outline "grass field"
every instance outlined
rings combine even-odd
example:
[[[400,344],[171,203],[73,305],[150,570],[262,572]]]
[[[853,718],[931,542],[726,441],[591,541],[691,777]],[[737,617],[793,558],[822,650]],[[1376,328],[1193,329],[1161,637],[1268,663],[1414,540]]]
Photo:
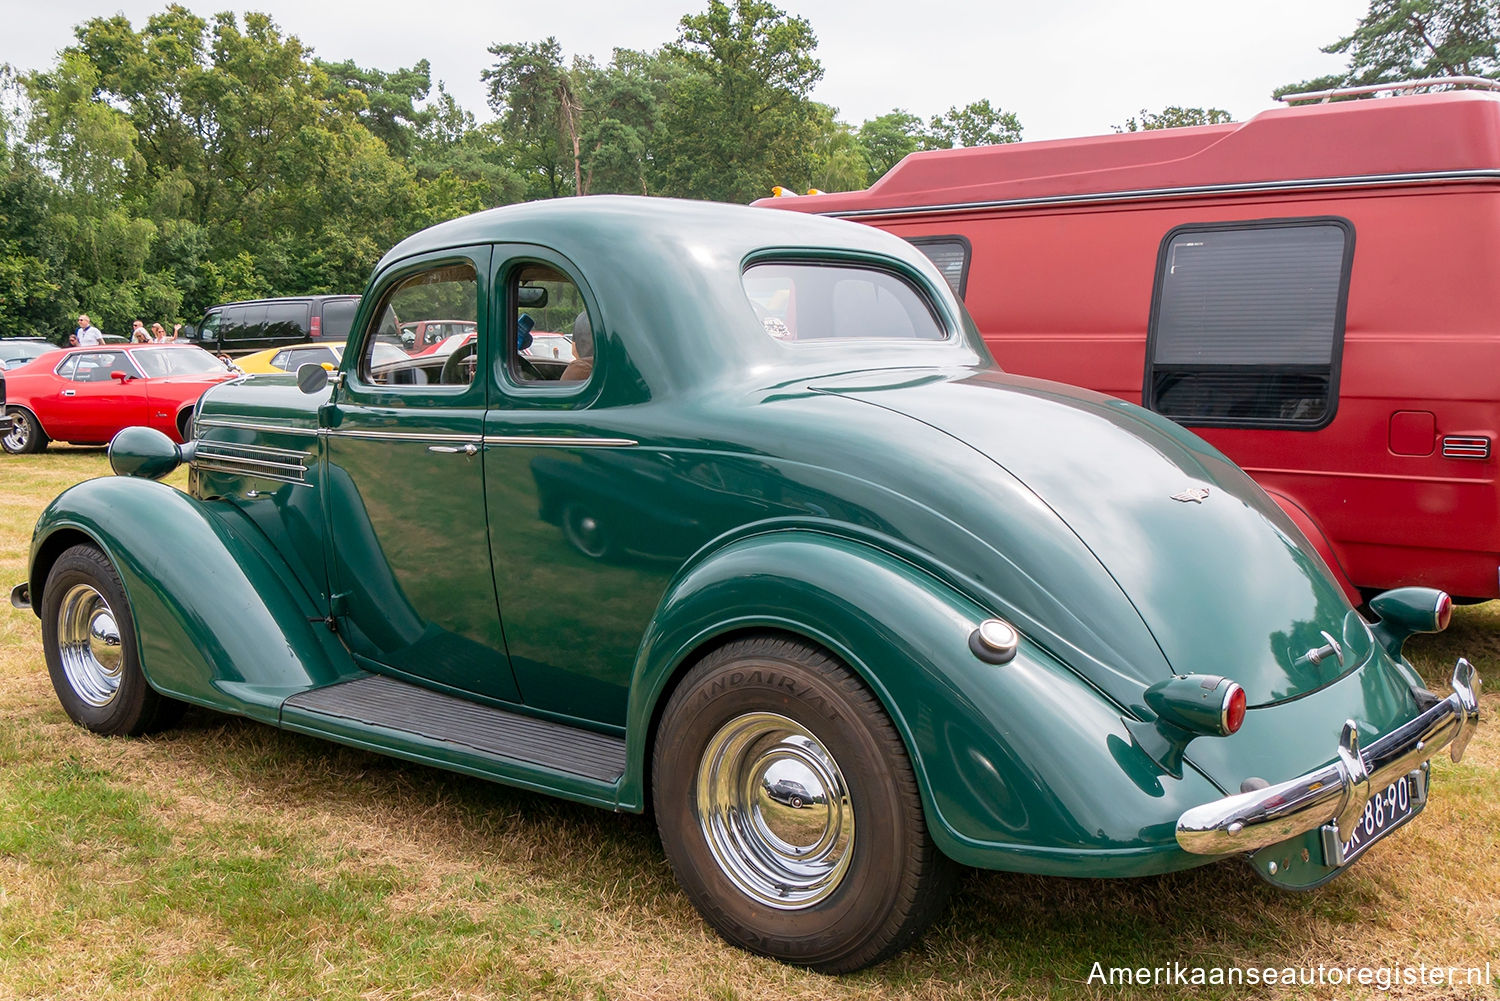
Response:
[[[177,729],[152,739],[103,739],[72,725],[59,708],[45,672],[36,618],[3,606],[0,616],[0,998],[676,998],[1321,997],[1493,998],[1500,982],[1500,745],[1496,694],[1484,696],[1485,721],[1464,762],[1434,761],[1433,797],[1423,817],[1377,846],[1343,877],[1313,894],[1289,894],[1264,885],[1243,864],[1229,863],[1160,878],[1098,882],[969,872],[949,912],[914,949],[871,971],[835,980],[749,956],[718,941],[678,892],[648,821],[562,803],[194,709]],[[1496,980],[1485,986],[1231,988],[1123,987],[1088,982],[1096,961],[1105,967],[1238,966],[1274,967],[1479,966],[1489,963]],[[0,586],[22,580],[32,525],[44,504],[69,484],[108,471],[101,451],[55,448],[40,457],[0,457]],[[1410,644],[1423,676],[1440,692],[1456,655],[1466,654],[1500,691],[1500,603],[1459,609],[1448,633]]]

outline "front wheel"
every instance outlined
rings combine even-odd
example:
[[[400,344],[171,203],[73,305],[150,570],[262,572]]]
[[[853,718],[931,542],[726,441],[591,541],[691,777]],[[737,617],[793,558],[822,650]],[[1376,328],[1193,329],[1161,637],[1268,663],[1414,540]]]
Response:
[[[27,454],[41,451],[46,448],[49,439],[36,418],[28,411],[18,408],[12,408],[6,415],[6,423],[0,426],[4,430],[0,435],[0,446],[9,454]]]
[[[77,545],[63,552],[48,574],[41,606],[43,645],[50,677],[63,709],[75,722],[95,732],[112,735],[137,735],[170,726],[180,716],[183,705],[151,689],[140,668],[131,610],[119,577],[106,556],[93,545]]]
[[[730,942],[757,953],[829,973],[849,972],[879,961],[909,945],[944,909],[956,867],[938,851],[927,832],[915,776],[898,733],[875,698],[849,670],[817,650],[793,640],[764,636],[732,642],[706,657],[685,676],[665,708],[654,750],[654,805],[663,844],[679,882],[706,919]],[[788,798],[780,791],[795,781],[807,795]]]

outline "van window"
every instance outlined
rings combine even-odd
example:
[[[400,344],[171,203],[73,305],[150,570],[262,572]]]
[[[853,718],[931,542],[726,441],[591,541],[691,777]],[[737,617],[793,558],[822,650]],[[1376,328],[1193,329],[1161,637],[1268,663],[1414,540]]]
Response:
[[[306,338],[308,329],[309,303],[304,302],[270,302],[265,308],[264,327],[259,336],[270,339],[283,340],[300,340]]]
[[[262,305],[226,307],[222,312],[221,337],[224,341],[240,340],[259,337],[266,313],[266,307]]]
[[[932,261],[957,297],[963,299],[970,257],[970,244],[963,236],[954,236],[911,237],[908,241]]]
[[[356,311],[359,303],[357,299],[328,301],[323,304],[322,311],[321,336],[328,341],[345,341],[351,330]]]
[[[206,316],[199,328],[198,333],[199,339],[206,341],[216,341],[220,333],[222,315],[219,311],[213,311]]]
[[[1345,220],[1315,219],[1183,227],[1168,233],[1160,254],[1148,343],[1144,395],[1147,407],[1187,425],[1318,429],[1331,421],[1336,406],[1338,362],[1341,353],[1353,239],[1352,229]]]

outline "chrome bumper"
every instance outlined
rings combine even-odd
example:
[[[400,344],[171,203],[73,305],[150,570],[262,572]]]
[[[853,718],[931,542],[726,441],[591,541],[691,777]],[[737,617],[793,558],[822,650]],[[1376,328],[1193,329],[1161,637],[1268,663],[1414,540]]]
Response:
[[[1181,815],[1176,828],[1176,841],[1186,852],[1208,855],[1250,852],[1334,822],[1341,831],[1351,831],[1372,793],[1382,790],[1447,747],[1455,763],[1460,760],[1478,722],[1481,680],[1466,659],[1458,660],[1452,679],[1453,693],[1408,722],[1380,737],[1361,752],[1356,723],[1346,721],[1338,745],[1338,759],[1323,768],[1275,785],[1227,797],[1192,808]]]

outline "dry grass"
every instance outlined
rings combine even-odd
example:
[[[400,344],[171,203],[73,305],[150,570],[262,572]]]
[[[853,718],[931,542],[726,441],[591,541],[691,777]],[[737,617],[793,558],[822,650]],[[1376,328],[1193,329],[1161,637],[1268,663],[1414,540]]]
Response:
[[[648,822],[558,802],[196,710],[171,733],[145,740],[99,739],[70,724],[56,704],[42,660],[36,619],[0,610],[0,989],[0,997],[51,998],[834,998],[1289,996],[1495,997],[1494,988],[1278,988],[1271,990],[1106,987],[1087,983],[1091,967],[1193,964],[1291,967],[1490,963],[1500,975],[1500,738],[1489,722],[1461,765],[1437,762],[1433,799],[1423,817],[1379,846],[1345,876],[1313,894],[1291,895],[1263,886],[1247,868],[1230,863],[1166,877],[1124,881],[1064,880],[985,873],[968,874],[949,914],[914,949],[870,972],[834,980],[749,956],[718,941],[677,891]],[[0,584],[21,580],[32,525],[45,502],[69,484],[106,471],[101,452],[55,448],[41,457],[0,458]],[[1418,666],[1438,685],[1459,651],[1493,676],[1500,661],[1500,604],[1458,610],[1452,630],[1417,647]]]

